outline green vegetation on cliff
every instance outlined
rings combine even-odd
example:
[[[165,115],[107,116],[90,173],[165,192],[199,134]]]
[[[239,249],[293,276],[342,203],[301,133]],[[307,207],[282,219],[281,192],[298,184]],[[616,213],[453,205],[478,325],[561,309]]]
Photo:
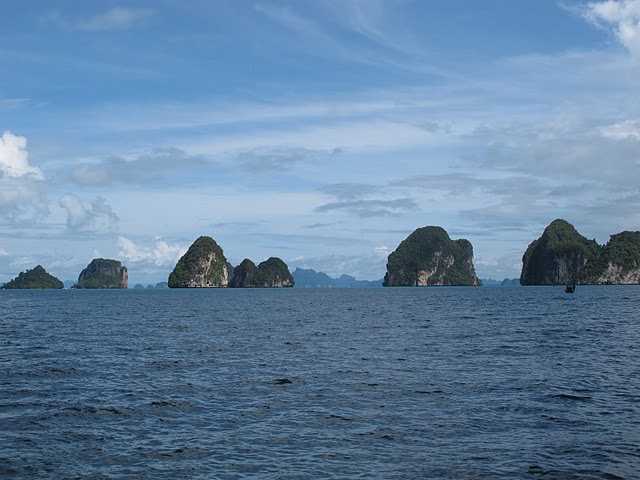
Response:
[[[250,259],[244,259],[234,270],[234,275],[229,285],[237,288],[260,288],[283,287],[294,287],[294,281],[286,264],[280,259],[276,257],[272,257],[256,266]]]
[[[34,268],[20,273],[16,278],[5,284],[0,288],[9,289],[62,289],[64,286],[62,281],[51,275],[40,265],[38,265]]]
[[[260,279],[260,273],[257,266],[249,259],[244,259],[234,270],[233,276],[229,284],[230,287],[238,288],[249,287],[255,287],[259,285]]]
[[[591,274],[600,253],[600,248],[595,240],[590,240],[578,233],[572,224],[562,219],[556,219],[545,229],[541,237],[530,244],[523,257],[523,268],[520,281],[522,285],[566,284],[575,283],[583,283]]]
[[[471,286],[481,284],[475,273],[473,262],[473,247],[467,239],[452,240],[442,227],[429,226],[417,229],[411,235],[401,242],[397,249],[389,255],[384,283],[385,286],[465,285]]]
[[[601,246],[594,240],[590,240],[578,233],[572,224],[562,219],[555,219],[544,231],[541,237],[531,243],[523,255],[523,266],[520,280],[523,285],[584,284],[617,283],[637,283],[640,279],[640,232],[631,232],[627,231],[611,236],[607,245]]]
[[[607,268],[608,264],[616,265],[624,272],[629,272],[640,269],[640,232],[625,231],[618,234],[612,235],[608,243],[603,246],[602,253],[601,267]]]
[[[126,289],[128,286],[128,275],[127,268],[118,261],[110,259],[98,258],[93,260],[80,274],[78,282],[72,287],[78,289]]]
[[[205,236],[201,236],[192,244],[188,250],[180,259],[171,273],[168,280],[169,288],[206,287],[226,287],[228,282],[228,277],[227,262],[222,249],[211,237]]]

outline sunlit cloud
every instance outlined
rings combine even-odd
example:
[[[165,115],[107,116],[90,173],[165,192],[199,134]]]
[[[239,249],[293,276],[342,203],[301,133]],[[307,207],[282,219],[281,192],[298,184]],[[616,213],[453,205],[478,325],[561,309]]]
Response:
[[[607,1],[589,2],[585,8],[584,13],[585,17],[594,23],[604,28],[610,28],[620,43],[634,56],[640,56],[640,0],[605,0]]]
[[[119,255],[123,257],[128,261],[133,263],[144,262],[151,263],[158,266],[173,266],[188,249],[183,245],[171,245],[159,238],[155,238],[153,247],[144,247],[120,235],[117,239],[117,245],[119,249]]]
[[[0,176],[19,178],[17,177],[28,177],[37,180],[45,180],[44,175],[40,169],[29,164],[28,160],[27,143],[27,139],[21,136],[17,136],[6,130],[0,138]]]

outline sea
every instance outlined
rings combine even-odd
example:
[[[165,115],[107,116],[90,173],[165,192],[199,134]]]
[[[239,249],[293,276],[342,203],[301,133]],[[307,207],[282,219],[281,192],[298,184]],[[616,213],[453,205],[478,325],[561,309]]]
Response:
[[[0,291],[0,478],[65,479],[640,479],[640,286],[579,286],[574,294],[566,294],[562,286],[506,288],[441,287],[366,289],[249,289]]]

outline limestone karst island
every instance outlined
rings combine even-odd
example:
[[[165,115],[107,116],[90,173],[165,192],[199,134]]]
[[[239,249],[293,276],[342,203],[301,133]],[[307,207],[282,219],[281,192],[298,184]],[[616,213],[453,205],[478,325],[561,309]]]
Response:
[[[523,256],[523,265],[520,281],[522,285],[589,284],[640,284],[640,232],[625,231],[611,236],[608,242],[601,246],[594,240],[590,240],[578,233],[572,224],[562,219],[556,219],[544,230],[543,235],[529,245]]]
[[[236,268],[231,267],[226,258],[221,247],[210,237],[201,235],[191,246],[186,253],[182,256],[169,276],[169,288],[209,288],[224,287],[247,288],[268,288],[293,287],[294,281],[286,264],[280,258],[272,257],[256,266],[251,260],[246,259]]]
[[[38,265],[34,268],[20,273],[16,278],[5,284],[2,288],[7,289],[62,289],[64,286],[62,281],[51,275],[40,265]]]
[[[476,275],[473,263],[473,247],[467,239],[452,240],[442,227],[434,226],[428,226],[416,230],[404,240],[400,244],[394,252],[388,256],[387,270],[384,281],[384,286],[477,286],[482,284]]]
[[[246,258],[235,269],[227,260],[221,247],[209,236],[200,236],[179,260],[167,279],[169,288],[273,288],[294,287],[296,271],[302,282],[301,287],[318,286],[339,287],[343,283],[352,286],[436,286],[478,286],[483,284],[476,274],[473,259],[474,251],[471,242],[465,239],[452,240],[444,228],[437,226],[426,226],[415,230],[389,255],[384,279],[376,282],[357,281],[352,277],[344,275],[339,279],[331,279],[323,273],[298,268],[292,276],[286,263],[275,256],[258,264]],[[566,220],[556,219],[548,225],[540,237],[532,242],[523,254],[521,275],[519,281],[520,285],[640,284],[640,231],[626,231],[612,235],[607,243],[602,245],[583,236]],[[85,289],[128,289],[128,269],[117,260],[96,258],[82,271],[72,288]],[[40,264],[22,273],[0,288],[9,289],[63,289],[63,282],[48,273]]]
[[[72,287],[78,289],[124,289],[128,288],[128,269],[118,261],[110,259],[98,258],[91,261],[89,265],[79,274],[78,282]]]

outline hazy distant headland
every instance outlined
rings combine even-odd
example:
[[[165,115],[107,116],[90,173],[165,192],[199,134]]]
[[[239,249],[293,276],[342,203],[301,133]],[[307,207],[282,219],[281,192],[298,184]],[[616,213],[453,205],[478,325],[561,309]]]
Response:
[[[465,239],[452,240],[443,227],[429,226],[416,229],[389,255],[384,280],[364,281],[345,274],[336,279],[316,270],[297,268],[292,274],[284,261],[277,257],[272,257],[258,265],[246,258],[235,268],[229,263],[220,245],[210,236],[200,236],[177,262],[167,281],[145,287],[139,283],[133,288],[278,288],[287,287],[308,288],[368,288],[386,286],[478,286],[499,286],[575,284],[640,284],[640,231],[626,231],[612,235],[606,244],[602,245],[579,234],[573,225],[563,219],[556,219],[547,226],[540,237],[531,243],[523,254],[520,279],[481,280],[476,275],[473,259],[473,245]],[[128,288],[128,269],[117,260],[96,258],[82,271],[72,288]],[[5,289],[42,289],[63,288],[63,283],[39,265],[22,273],[1,287]]]
[[[318,272],[313,269],[307,269],[297,268],[292,273],[295,283],[295,288],[375,288],[382,287],[383,279],[372,281],[362,280],[358,280],[354,277],[344,274],[337,278],[332,278],[324,272]]]

